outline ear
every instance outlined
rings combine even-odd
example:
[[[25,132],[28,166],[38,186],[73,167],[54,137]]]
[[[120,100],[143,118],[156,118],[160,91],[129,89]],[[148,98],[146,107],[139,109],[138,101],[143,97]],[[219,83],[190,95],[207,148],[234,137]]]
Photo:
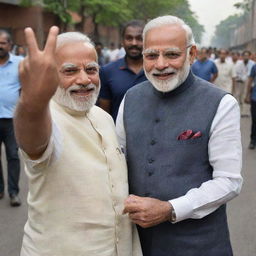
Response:
[[[193,64],[195,59],[197,55],[197,50],[196,45],[192,45],[190,49],[189,55],[189,59],[191,66]]]

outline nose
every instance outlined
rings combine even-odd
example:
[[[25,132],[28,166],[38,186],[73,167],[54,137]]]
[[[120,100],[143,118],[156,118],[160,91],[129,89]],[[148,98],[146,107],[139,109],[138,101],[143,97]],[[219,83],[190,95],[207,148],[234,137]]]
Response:
[[[156,69],[161,70],[162,70],[168,67],[169,63],[168,65],[168,60],[165,58],[164,57],[162,54],[160,54],[156,61],[155,66]]]
[[[91,80],[85,70],[82,69],[77,76],[76,80],[76,84],[81,85],[87,85],[91,83]]]
[[[132,45],[137,45],[137,40],[138,39],[134,38],[132,40]]]

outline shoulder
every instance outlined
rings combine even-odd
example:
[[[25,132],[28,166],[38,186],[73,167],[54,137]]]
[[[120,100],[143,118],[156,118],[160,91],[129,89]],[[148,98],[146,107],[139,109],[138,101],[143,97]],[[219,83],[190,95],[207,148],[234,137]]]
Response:
[[[18,63],[22,61],[24,58],[25,57],[19,56],[15,56],[17,55],[10,54],[10,58],[14,63]]]
[[[118,70],[122,65],[124,62],[124,58],[120,58],[122,59],[119,59],[115,61],[109,63],[101,67],[102,72],[103,71],[107,71]]]
[[[131,88],[126,92],[124,100],[125,104],[128,102],[133,101],[139,101],[139,102],[146,98],[151,97],[149,96],[153,94],[152,93],[153,88],[152,84],[147,80],[136,85]]]
[[[216,62],[210,59],[208,59],[206,63],[206,64],[210,65],[215,66],[215,64]],[[218,60],[217,59],[217,61],[218,61]]]
[[[196,66],[200,64],[199,60],[195,60],[192,65],[193,66],[191,67]]]
[[[151,84],[148,80],[147,80],[142,82],[138,84],[137,84],[129,89],[127,92],[127,94],[131,94],[136,93],[142,91],[148,90],[150,86],[150,89],[152,85]]]
[[[95,105],[90,109],[90,114],[95,116],[102,120],[103,122],[107,121],[113,123],[113,119],[110,114],[109,114],[101,108]]]
[[[202,95],[206,94],[223,96],[227,94],[228,93],[218,87],[214,84],[207,81],[196,76],[195,75],[194,85],[193,83],[193,88],[197,88],[195,89],[198,90],[197,94],[200,95],[200,94]]]

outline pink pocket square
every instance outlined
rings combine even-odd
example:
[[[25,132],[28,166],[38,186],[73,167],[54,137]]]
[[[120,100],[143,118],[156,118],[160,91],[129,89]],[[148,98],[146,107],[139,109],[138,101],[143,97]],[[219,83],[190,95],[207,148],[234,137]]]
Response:
[[[202,133],[200,131],[196,132],[194,132],[191,130],[187,130],[183,132],[177,137],[177,140],[183,140],[194,139],[198,138],[202,136]]]
[[[199,131],[195,133],[194,134],[191,138],[192,139],[198,138],[202,136],[202,135],[201,131]]]

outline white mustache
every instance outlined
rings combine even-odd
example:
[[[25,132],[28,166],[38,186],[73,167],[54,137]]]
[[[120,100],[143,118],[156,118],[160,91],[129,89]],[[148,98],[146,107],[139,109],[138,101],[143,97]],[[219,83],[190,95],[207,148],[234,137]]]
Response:
[[[88,90],[92,89],[96,89],[96,85],[91,83],[92,84],[84,85],[73,85],[68,88],[67,91],[68,92],[76,90],[84,89],[88,89]]]
[[[149,73],[155,75],[156,75],[168,73],[177,73],[178,70],[170,67],[168,68],[167,68],[161,71],[154,69]]]

